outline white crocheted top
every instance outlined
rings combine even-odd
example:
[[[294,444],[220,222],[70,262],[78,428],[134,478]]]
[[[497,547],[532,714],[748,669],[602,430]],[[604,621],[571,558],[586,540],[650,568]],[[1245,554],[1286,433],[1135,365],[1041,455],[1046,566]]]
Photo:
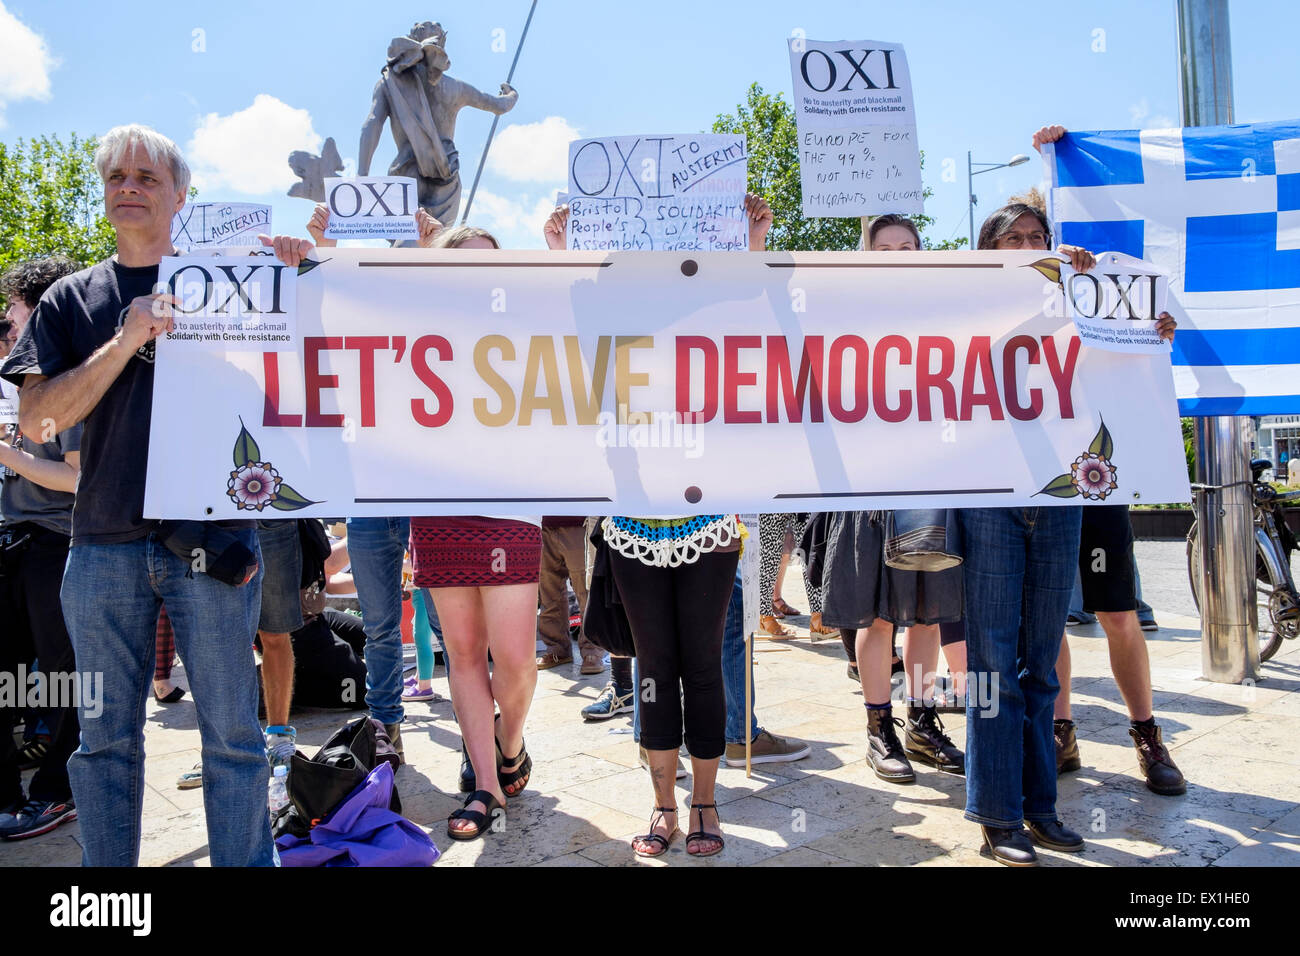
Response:
[[[695,562],[701,555],[725,547],[738,540],[743,541],[747,531],[734,514],[721,515],[689,516],[677,518],[638,518],[618,516],[604,518],[601,530],[609,547],[627,557],[653,567],[674,567]]]

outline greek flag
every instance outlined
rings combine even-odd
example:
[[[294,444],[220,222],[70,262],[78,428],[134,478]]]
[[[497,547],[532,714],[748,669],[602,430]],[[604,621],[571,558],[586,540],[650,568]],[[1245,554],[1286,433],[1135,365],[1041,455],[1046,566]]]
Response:
[[[1300,121],[1162,130],[1073,133],[1043,150],[1051,187],[1048,211],[1062,241],[1095,251],[1126,252],[1160,267],[1170,275],[1171,311],[1179,321],[1172,357],[1180,412],[1185,415],[1268,415],[1300,412]]]

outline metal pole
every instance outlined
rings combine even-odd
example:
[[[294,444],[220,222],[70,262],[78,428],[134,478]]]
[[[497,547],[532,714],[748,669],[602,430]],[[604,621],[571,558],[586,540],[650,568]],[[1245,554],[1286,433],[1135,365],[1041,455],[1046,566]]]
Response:
[[[753,652],[753,632],[748,632],[745,638],[745,709],[746,721],[751,720],[753,695],[752,680]],[[745,756],[746,778],[752,777],[752,740],[747,727],[746,732]]]
[[[1256,618],[1254,522],[1245,418],[1230,416],[1196,418],[1194,434],[1197,475],[1201,482],[1214,485],[1241,483],[1219,491],[1202,492],[1196,506],[1201,559],[1202,676],[1215,682],[1236,683],[1259,676],[1258,623]],[[1228,0],[1179,0],[1178,8],[1183,126],[1219,125],[1233,123]]]
[[[973,180],[972,153],[968,150],[968,205],[969,227],[969,244],[968,249],[975,250],[975,238],[973,220],[974,203],[973,186]]]
[[[469,211],[474,199],[486,158],[499,121],[499,113],[493,117],[489,133],[484,148],[461,219],[461,226],[467,221]],[[537,0],[532,0],[529,13],[525,23],[517,49],[509,71],[506,83],[511,84],[516,66],[537,4]]]

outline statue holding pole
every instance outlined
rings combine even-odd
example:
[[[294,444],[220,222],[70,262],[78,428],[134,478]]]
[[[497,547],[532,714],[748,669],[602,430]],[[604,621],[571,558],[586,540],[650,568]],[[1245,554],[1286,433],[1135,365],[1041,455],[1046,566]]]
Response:
[[[388,170],[389,175],[411,177],[417,181],[419,204],[438,221],[452,225],[460,208],[461,189],[459,156],[454,139],[457,113],[468,105],[494,114],[494,119],[514,108],[518,95],[508,82],[500,85],[500,95],[490,95],[445,73],[451,64],[445,48],[446,32],[437,22],[425,21],[415,24],[408,35],[395,38],[389,44],[386,63],[373,91],[370,111],[362,125],[357,174],[366,177],[387,121],[398,151]],[[331,137],[319,156],[302,150],[290,153],[289,164],[299,179],[291,188],[288,195],[324,202],[324,178],[339,175],[344,166]]]
[[[420,205],[440,222],[454,223],[460,207],[461,188],[458,154],[454,140],[456,116],[467,105],[498,115],[508,112],[516,105],[517,93],[508,83],[501,84],[500,95],[492,96],[447,74],[450,63],[445,47],[446,33],[437,22],[425,21],[414,25],[409,35],[396,38],[389,44],[387,62],[373,91],[371,110],[362,126],[358,159],[358,174],[366,177],[386,120],[389,124],[398,152],[389,169],[389,175],[416,178]]]

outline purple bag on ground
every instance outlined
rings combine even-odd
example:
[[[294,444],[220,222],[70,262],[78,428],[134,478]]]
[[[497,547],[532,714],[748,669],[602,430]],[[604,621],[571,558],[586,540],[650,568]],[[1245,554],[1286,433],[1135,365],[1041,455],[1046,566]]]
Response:
[[[282,866],[303,867],[330,866],[405,867],[428,867],[438,859],[439,852],[432,840],[421,828],[389,809],[393,788],[393,768],[386,762],[381,762],[329,815],[315,826],[305,838],[286,834],[275,840]]]

